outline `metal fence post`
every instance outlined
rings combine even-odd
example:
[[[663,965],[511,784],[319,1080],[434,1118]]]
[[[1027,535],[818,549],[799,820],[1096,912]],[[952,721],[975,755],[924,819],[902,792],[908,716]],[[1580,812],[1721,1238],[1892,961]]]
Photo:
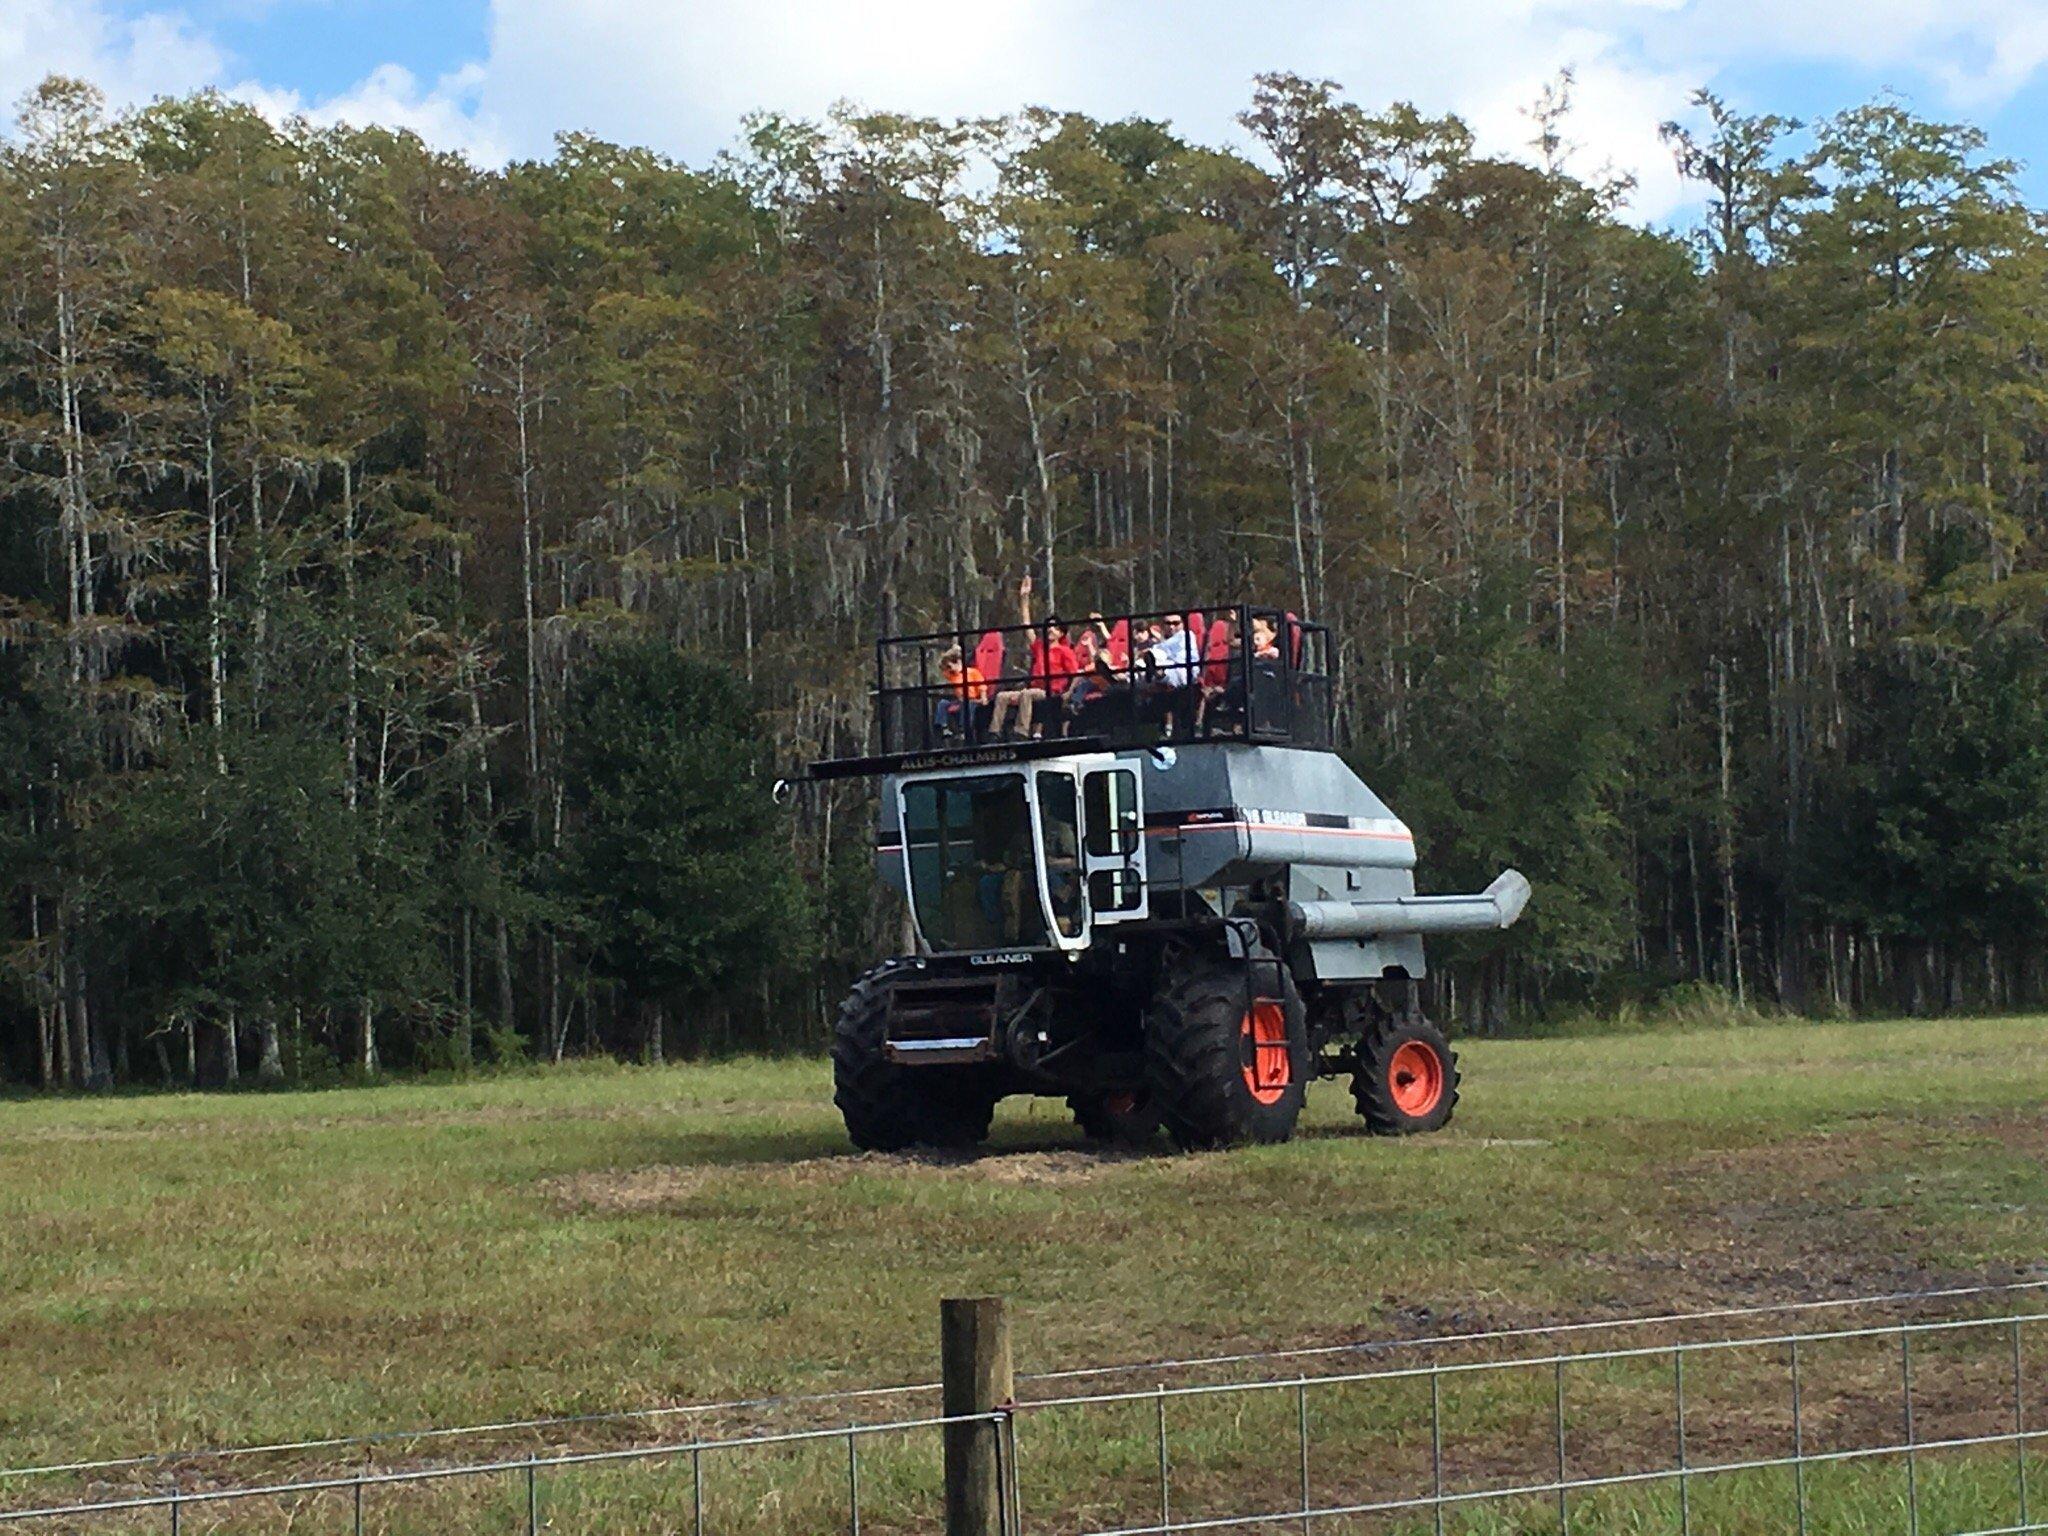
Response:
[[[1298,1381],[1297,1386],[1297,1422],[1300,1469],[1301,1528],[1305,1536],[1310,1529],[1310,1484],[1309,1441],[1306,1381]]]
[[[1673,1351],[1679,1498],[1682,1536],[1690,1536],[1689,1484],[1684,1379],[1684,1349],[1676,1346]]]
[[[2030,1526],[2029,1508],[2021,1324],[2015,1317],[2010,1330],[2014,1390],[2013,1399],[2015,1444],[2019,1506],[2019,1523],[2023,1528]]]
[[[530,1452],[525,1470],[525,1485],[529,1536],[537,1536],[540,1528],[539,1521],[536,1453]]]
[[[354,1481],[353,1490],[353,1536],[363,1536],[364,1527],[363,1508],[364,1487],[362,1474],[358,1473]]]
[[[1799,1342],[1795,1337],[1790,1344],[1790,1360],[1794,1462],[1793,1467],[1798,1536],[1807,1536],[1807,1505],[1805,1479],[1805,1457],[1801,1368]]]
[[[1554,1388],[1554,1405],[1557,1494],[1561,1536],[1569,1536],[1570,1528],[1568,1495],[1565,1485],[1567,1481],[1567,1465],[1565,1431],[1565,1390],[1564,1361],[1562,1355],[1555,1361]]]
[[[1908,1487],[1909,1536],[1918,1536],[1919,1525],[1917,1502],[1917,1457],[1915,1449],[1915,1432],[1911,1344],[1912,1332],[1909,1324],[1900,1327],[1902,1407],[1906,1448],[1905,1453]]]
[[[704,1536],[704,1511],[702,1453],[702,1446],[693,1446],[691,1452],[693,1488],[693,1524],[695,1536]]]
[[[1157,1385],[1156,1408],[1157,1432],[1157,1452],[1159,1483],[1159,1525],[1163,1529],[1170,1526],[1170,1468],[1167,1437],[1165,1384],[1161,1383]]]
[[[1432,1360],[1430,1370],[1432,1485],[1433,1523],[1435,1536],[1443,1536],[1444,1524],[1443,1496],[1444,1492],[1441,1381],[1441,1366]]]
[[[1014,1379],[1007,1313],[1002,1297],[950,1298],[941,1302],[942,1412],[946,1418],[973,1420],[943,1426],[945,1536],[1002,1536],[1004,1504],[999,1412],[1008,1408],[1014,1397]]]
[[[181,1536],[181,1514],[183,1501],[181,1492],[174,1490],[170,1510],[170,1520],[171,1536]]]
[[[849,1507],[849,1536],[860,1536],[860,1495],[858,1462],[857,1457],[858,1439],[855,1429],[850,1425],[846,1436]]]
[[[1005,1413],[1001,1422],[998,1443],[1002,1456],[1000,1480],[1006,1493],[1004,1536],[1022,1536],[1021,1499],[1016,1435],[1017,1415],[1013,1410]]]

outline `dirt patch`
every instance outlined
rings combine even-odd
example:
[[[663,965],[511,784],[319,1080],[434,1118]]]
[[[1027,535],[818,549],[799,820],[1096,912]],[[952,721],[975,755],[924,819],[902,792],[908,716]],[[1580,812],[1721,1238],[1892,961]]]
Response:
[[[2031,1156],[2048,1159],[2048,1112],[2033,1114],[2018,1114],[1972,1118],[1964,1122],[1971,1130],[1979,1131],[2013,1150]]]
[[[547,1180],[540,1186],[545,1195],[566,1211],[603,1214],[638,1214],[682,1209],[704,1192],[741,1185],[793,1189],[837,1187],[857,1178],[891,1176],[1015,1187],[1063,1187],[1092,1183],[1137,1163],[1164,1163],[1141,1152],[1049,1149],[978,1155],[868,1153],[789,1160],[646,1166],[633,1169],[594,1171]]]
[[[2017,1114],[1975,1117],[1966,1124],[1901,1121],[1851,1122],[1828,1132],[1729,1150],[1703,1151],[1670,1169],[1664,1186],[1671,1208],[1682,1212],[1683,1246],[1649,1246],[1607,1262],[1633,1306],[1656,1308],[1795,1303],[1846,1296],[1911,1292],[2038,1278],[2039,1267],[1958,1268],[1946,1262],[1939,1244],[1902,1217],[1892,1201],[1872,1198],[1872,1181],[1920,1161],[1936,1167],[1953,1154],[1942,1149],[1958,1130],[2029,1152],[2048,1149],[2048,1116]]]

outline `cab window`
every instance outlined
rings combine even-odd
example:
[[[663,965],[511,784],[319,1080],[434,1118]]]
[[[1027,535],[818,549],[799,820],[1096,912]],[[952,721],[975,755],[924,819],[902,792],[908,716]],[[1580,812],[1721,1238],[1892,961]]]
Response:
[[[1021,773],[905,785],[902,800],[910,895],[921,932],[933,951],[966,952],[1016,947],[1042,947],[1049,941],[1038,893],[1025,782]]]
[[[1061,936],[1072,940],[1082,934],[1085,916],[1076,786],[1071,774],[1043,772],[1037,776],[1040,821],[1044,843],[1046,888],[1053,920]]]

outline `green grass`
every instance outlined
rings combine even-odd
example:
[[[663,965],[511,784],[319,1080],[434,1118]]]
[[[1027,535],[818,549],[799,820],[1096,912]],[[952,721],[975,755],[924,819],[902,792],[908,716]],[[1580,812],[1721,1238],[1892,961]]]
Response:
[[[1447,1134],[1394,1144],[1359,1135],[1342,1084],[1319,1085],[1303,1136],[1291,1145],[1196,1157],[1102,1159],[1084,1151],[1057,1101],[1013,1101],[999,1114],[992,1157],[960,1167],[847,1156],[821,1063],[763,1060],[658,1070],[592,1067],[441,1083],[261,1095],[12,1102],[0,1107],[0,1464],[931,1378],[940,1295],[997,1291],[1013,1298],[1020,1370],[1672,1306],[1885,1290],[2017,1272],[2048,1258],[2048,1023],[2003,1020],[1754,1027],[1585,1039],[1465,1043],[1465,1100]],[[1027,1428],[1070,1467],[1034,1496],[1105,1511],[1145,1476],[1145,1427],[1057,1426],[1048,1415]],[[773,1487],[728,1486],[757,1523],[809,1529],[844,1480],[843,1449],[808,1451],[807,1498],[761,1508]],[[568,1528],[586,1529],[657,1480],[596,1468],[551,1483]],[[911,1510],[929,1447],[875,1448],[869,1476]],[[1349,1432],[1369,1459],[1413,1414],[1363,1408],[1331,1415],[1332,1455]],[[1618,1529],[1656,1528],[1656,1493],[1612,1496]],[[1465,1530],[1541,1529],[1542,1518],[1488,1509]],[[1238,1429],[1222,1427],[1208,1451],[1227,1476]],[[1474,1434],[1498,1434],[1501,1403],[1480,1402]],[[660,1480],[666,1497],[688,1497],[685,1476]]]

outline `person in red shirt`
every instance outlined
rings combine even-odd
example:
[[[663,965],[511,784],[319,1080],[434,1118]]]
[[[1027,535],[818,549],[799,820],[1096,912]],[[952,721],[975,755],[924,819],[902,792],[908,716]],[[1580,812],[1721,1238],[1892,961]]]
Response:
[[[1049,621],[1031,640],[1026,686],[997,692],[991,723],[992,733],[1001,738],[1014,717],[1015,734],[1024,739],[1034,735],[1034,710],[1037,705],[1062,698],[1080,669],[1074,650],[1068,643],[1063,625]],[[1031,578],[1027,575],[1019,583],[1019,604],[1024,626],[1032,625],[1030,606]]]

